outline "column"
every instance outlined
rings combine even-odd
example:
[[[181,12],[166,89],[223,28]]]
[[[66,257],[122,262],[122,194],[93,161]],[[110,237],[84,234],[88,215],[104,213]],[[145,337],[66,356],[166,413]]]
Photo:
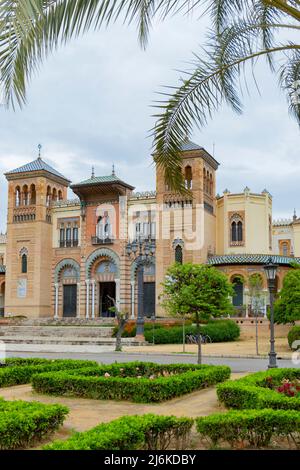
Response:
[[[115,279],[116,289],[116,307],[119,311],[120,307],[120,279]]]
[[[134,319],[135,317],[135,281],[131,281],[131,318]]]
[[[95,317],[95,280],[93,280],[91,281],[92,287],[92,319],[96,318]]]
[[[88,320],[89,316],[89,299],[90,287],[89,289],[90,284],[90,280],[86,280],[85,283],[86,281],[86,317]]]
[[[80,318],[80,314],[81,300],[81,293],[80,291],[81,285],[79,281],[77,284],[77,318]]]
[[[57,282],[55,285],[55,311],[54,318],[57,319],[58,317],[58,303],[59,289],[59,285]]]

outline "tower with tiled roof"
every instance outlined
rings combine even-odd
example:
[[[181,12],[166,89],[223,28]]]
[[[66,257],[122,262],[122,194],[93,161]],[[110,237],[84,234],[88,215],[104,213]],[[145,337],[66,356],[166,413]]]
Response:
[[[30,317],[49,317],[51,310],[51,289],[52,249],[52,211],[51,207],[52,201],[59,199],[66,199],[69,180],[41,158],[39,146],[39,157],[33,161],[6,173],[5,175],[8,182],[8,205],[7,228],[5,313],[17,315],[21,314]]]

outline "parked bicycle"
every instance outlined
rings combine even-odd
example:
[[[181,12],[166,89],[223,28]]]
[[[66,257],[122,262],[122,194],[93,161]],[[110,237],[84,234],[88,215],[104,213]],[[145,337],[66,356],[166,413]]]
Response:
[[[189,344],[198,344],[198,335],[197,335],[190,334],[186,335],[186,343]],[[200,335],[202,345],[203,344],[212,343],[212,341],[209,335]]]

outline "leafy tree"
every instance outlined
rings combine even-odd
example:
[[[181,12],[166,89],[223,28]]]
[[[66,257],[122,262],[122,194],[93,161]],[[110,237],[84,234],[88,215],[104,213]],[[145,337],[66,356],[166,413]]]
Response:
[[[274,319],[275,323],[280,324],[293,323],[298,320],[300,320],[300,267],[292,270],[287,273],[283,281],[283,286],[275,303],[274,310]]]
[[[175,316],[179,314],[182,316],[192,315],[196,320],[198,340],[198,363],[201,364],[201,352],[200,321],[229,314],[232,310],[232,306],[230,298],[234,293],[233,289],[226,276],[215,268],[210,266],[193,264],[192,263],[180,264],[176,263],[167,270],[165,281],[163,284],[163,300],[162,304],[171,315]]]
[[[253,68],[257,60],[265,59],[272,72],[277,74],[280,87],[286,94],[290,110],[300,125],[300,46],[298,37],[300,28],[300,0],[195,0],[191,2],[186,0],[150,0],[146,1],[134,0],[23,0],[14,1],[0,0],[0,83],[6,104],[14,105],[15,100],[21,106],[25,100],[26,84],[41,62],[50,52],[71,39],[91,30],[96,30],[113,22],[119,18],[128,23],[137,22],[140,44],[145,47],[153,19],[159,16],[163,19],[174,14],[184,14],[197,9],[197,14],[208,12],[211,16],[212,24],[207,45],[199,54],[195,54],[194,71],[184,73],[180,86],[159,104],[160,110],[154,130],[155,159],[157,164],[164,168],[166,181],[172,189],[184,191],[181,169],[180,147],[185,137],[190,134],[194,124],[202,127],[225,101],[236,113],[242,113],[242,105],[239,95],[243,92],[241,76],[247,63]]]
[[[115,315],[117,320],[117,322],[116,341],[115,350],[119,352],[122,351],[122,335],[124,331],[126,325],[129,319],[129,315],[128,312],[121,312],[117,307],[115,299],[111,297],[108,294],[108,297],[113,304],[113,307],[108,308],[110,309],[108,310],[116,314]]]

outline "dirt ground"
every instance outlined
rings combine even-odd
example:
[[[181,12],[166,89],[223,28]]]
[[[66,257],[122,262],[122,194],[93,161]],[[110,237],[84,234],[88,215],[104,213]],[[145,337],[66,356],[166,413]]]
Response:
[[[50,440],[57,439],[64,439],[70,436],[73,431],[85,431],[97,425],[102,422],[107,422],[125,415],[152,413],[163,415],[169,415],[193,417],[204,416],[217,412],[225,411],[227,410],[218,403],[215,387],[193,392],[193,393],[158,404],[141,404],[123,401],[99,400],[47,396],[33,392],[30,384],[24,385],[2,388],[0,394],[5,400],[15,400],[38,401],[44,403],[59,403],[68,406],[70,411],[62,428],[52,436]],[[233,373],[231,378],[238,378],[247,374],[243,373]]]
[[[254,338],[244,337],[237,341],[225,343],[219,343],[203,344],[203,354],[210,356],[222,356],[226,357],[234,356],[238,357],[242,356],[249,357],[256,356],[256,346]],[[164,353],[183,353],[183,344],[164,344],[162,345],[132,346],[123,346],[123,352]],[[282,338],[276,338],[276,351],[281,358],[290,359],[292,352],[288,345],[286,337]],[[259,338],[259,355],[265,356],[269,353],[270,345],[268,338]],[[186,344],[185,347],[185,353],[197,353],[197,345]]]

